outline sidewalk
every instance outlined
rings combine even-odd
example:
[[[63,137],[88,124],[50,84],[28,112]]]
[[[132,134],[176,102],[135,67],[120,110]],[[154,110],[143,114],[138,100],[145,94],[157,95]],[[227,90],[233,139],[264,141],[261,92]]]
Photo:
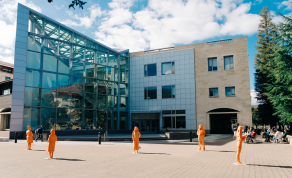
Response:
[[[291,177],[292,173],[292,146],[289,144],[243,144],[242,155],[241,153],[242,162],[248,164],[244,166],[233,165],[236,161],[236,141],[229,136],[211,135],[206,138],[206,151],[197,152],[197,142],[189,142],[186,140],[172,141],[166,140],[146,141],[140,143],[141,149],[139,154],[132,154],[133,143],[129,142],[103,142],[101,146],[96,142],[57,142],[55,156],[58,159],[50,160],[45,160],[48,142],[37,142],[34,146],[35,151],[26,151],[26,144],[25,139],[16,144],[12,142],[0,142],[0,177],[58,177],[133,177],[213,177],[217,178],[224,177],[228,177],[232,178],[239,177],[257,177],[274,178]]]

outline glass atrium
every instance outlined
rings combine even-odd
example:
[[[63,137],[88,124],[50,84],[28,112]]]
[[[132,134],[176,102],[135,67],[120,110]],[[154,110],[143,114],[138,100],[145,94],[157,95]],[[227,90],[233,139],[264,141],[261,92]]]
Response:
[[[128,77],[129,55],[128,51],[121,53],[104,46],[79,34],[63,26],[38,15],[30,13],[29,18],[26,72],[25,89],[24,109],[23,130],[26,130],[27,125],[31,125],[32,131],[42,124],[45,130],[49,130],[53,128],[57,130],[93,130],[97,129],[110,130],[121,130],[128,129]]]

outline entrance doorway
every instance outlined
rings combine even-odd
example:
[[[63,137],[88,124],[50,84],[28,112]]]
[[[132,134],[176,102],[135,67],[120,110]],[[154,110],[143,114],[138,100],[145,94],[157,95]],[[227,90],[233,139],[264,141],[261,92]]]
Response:
[[[136,125],[138,127],[141,133],[156,133],[158,132],[159,124],[159,120],[133,120],[132,123],[133,129]]]
[[[210,118],[211,134],[229,134],[233,133],[232,128],[232,124],[231,126],[233,120],[237,119],[237,114],[233,114],[235,113],[231,114],[210,114]]]

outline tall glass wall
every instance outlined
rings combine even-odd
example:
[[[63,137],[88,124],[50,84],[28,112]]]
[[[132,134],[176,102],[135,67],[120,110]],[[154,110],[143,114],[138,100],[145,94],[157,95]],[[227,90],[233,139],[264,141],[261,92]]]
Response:
[[[33,130],[42,124],[45,130],[49,130],[53,128],[57,130],[82,130],[105,129],[127,129],[128,117],[128,71],[129,53],[118,54],[103,46],[71,31],[66,28],[34,14],[30,14],[29,18],[26,72],[24,114],[24,118],[23,129],[26,130],[27,125],[31,125]]]

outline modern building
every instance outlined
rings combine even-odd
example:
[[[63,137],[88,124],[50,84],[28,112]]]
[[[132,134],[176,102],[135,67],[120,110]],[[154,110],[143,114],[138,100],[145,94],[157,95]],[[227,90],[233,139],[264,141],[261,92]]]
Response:
[[[130,120],[136,125],[140,126],[142,131],[150,127],[150,131],[155,131],[156,128],[173,132],[178,131],[185,131],[196,130],[201,123],[208,133],[230,133],[231,129],[231,123],[239,122],[242,125],[252,125],[249,73],[247,41],[246,37],[200,43],[146,51],[131,53],[130,66],[130,89],[131,93],[130,100]]]
[[[12,93],[12,89],[13,73],[14,65],[12,64],[0,61],[0,131],[5,131],[10,129],[10,121],[11,109]]]
[[[12,110],[10,128],[11,132],[27,130],[27,125],[31,126],[33,131],[42,124],[46,131],[54,128],[58,131],[101,130],[124,130],[129,129],[128,112],[128,72],[129,50],[117,49],[112,49],[49,18],[25,6],[19,4],[17,14],[17,23],[15,53],[15,67],[13,87],[12,106]]]
[[[167,131],[176,132],[195,131],[201,123],[208,133],[230,133],[232,122],[238,122],[242,125],[252,125],[249,80],[249,73],[247,43],[246,37],[202,43],[130,53],[128,49],[112,49],[23,5],[19,4],[18,9],[13,84],[10,131],[25,132],[27,125],[31,125],[33,130],[42,124],[47,131],[54,127],[59,133],[74,134],[95,134],[100,131],[121,132],[130,132],[134,126],[139,126],[141,132],[154,133]]]

